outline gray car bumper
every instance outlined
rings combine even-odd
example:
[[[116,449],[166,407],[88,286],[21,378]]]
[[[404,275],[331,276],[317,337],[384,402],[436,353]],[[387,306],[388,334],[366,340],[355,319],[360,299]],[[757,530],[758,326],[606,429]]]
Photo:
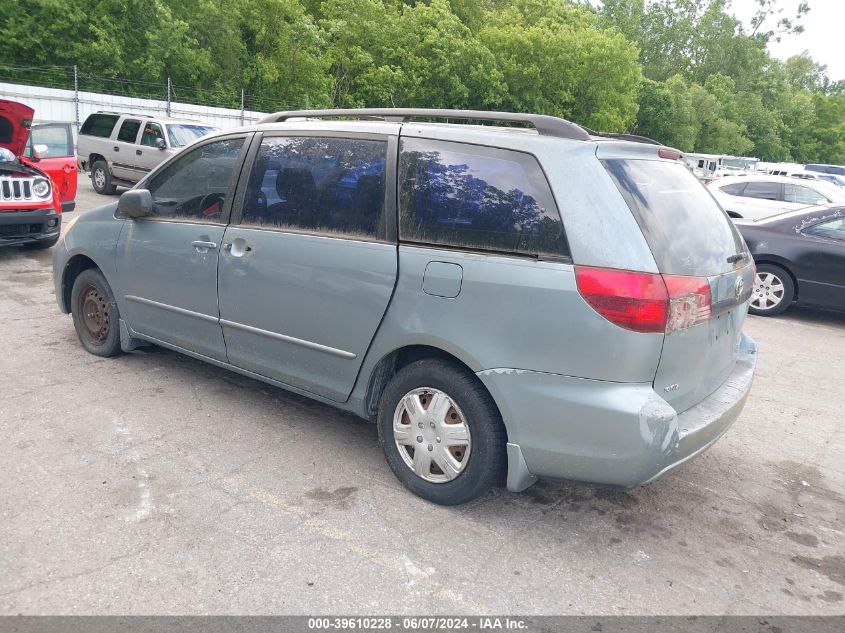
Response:
[[[709,447],[730,427],[740,414],[751,387],[756,361],[757,344],[749,337],[742,334],[736,365],[724,383],[702,402],[681,413],[676,411],[654,391],[651,384],[612,383],[523,370],[497,369],[477,373],[500,407],[508,431],[509,489],[517,491],[525,488],[539,477],[562,478],[627,487],[642,485],[670,471]]]

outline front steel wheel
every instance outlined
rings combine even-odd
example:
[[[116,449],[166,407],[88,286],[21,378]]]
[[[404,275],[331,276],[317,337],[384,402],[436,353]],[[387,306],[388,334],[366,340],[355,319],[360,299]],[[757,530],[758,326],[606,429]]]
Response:
[[[469,460],[471,448],[471,436],[462,411],[449,395],[442,391],[431,387],[412,389],[400,401],[393,415],[393,435],[396,446],[403,461],[416,475],[429,482],[440,483],[451,481],[461,474]]]
[[[757,270],[748,311],[754,315],[769,316],[779,314],[788,308],[794,298],[794,287],[791,277],[786,271],[776,266],[768,265],[761,265]]]
[[[121,352],[119,330],[120,314],[112,290],[100,271],[93,268],[82,271],[74,281],[71,292],[71,310],[75,330],[84,348],[92,354],[105,357],[115,356]]]

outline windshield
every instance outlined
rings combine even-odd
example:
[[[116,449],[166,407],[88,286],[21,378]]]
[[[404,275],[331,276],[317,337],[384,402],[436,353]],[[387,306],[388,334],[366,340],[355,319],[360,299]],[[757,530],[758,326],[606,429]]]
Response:
[[[745,247],[739,234],[728,217],[696,177],[680,163],[669,161],[615,159],[602,161],[636,219],[652,252],[661,273],[675,275],[712,276],[732,271],[735,266],[727,260],[734,254],[745,252]]]
[[[723,168],[732,169],[738,169],[742,170],[747,169],[755,169],[756,161],[749,160],[745,159],[722,159],[721,163]]]
[[[201,137],[211,133],[217,130],[217,128],[210,126],[198,124],[171,124],[167,126],[168,136],[171,147],[183,147],[193,142]]]

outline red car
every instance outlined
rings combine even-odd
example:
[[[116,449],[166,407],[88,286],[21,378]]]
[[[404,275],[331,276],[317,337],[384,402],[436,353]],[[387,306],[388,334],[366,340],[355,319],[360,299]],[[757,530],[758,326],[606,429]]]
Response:
[[[77,169],[70,126],[65,124],[50,124],[32,127],[33,109],[21,103],[0,99],[0,246],[18,244],[44,249],[55,244],[61,233],[61,212],[73,210],[77,187]]]

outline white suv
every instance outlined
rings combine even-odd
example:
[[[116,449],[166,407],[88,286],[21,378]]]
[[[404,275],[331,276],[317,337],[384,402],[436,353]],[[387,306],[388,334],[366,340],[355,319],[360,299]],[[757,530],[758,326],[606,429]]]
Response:
[[[782,212],[820,204],[845,203],[845,191],[831,184],[819,181],[785,176],[761,175],[750,175],[718,178],[706,186],[730,217],[755,220],[765,218]]]

